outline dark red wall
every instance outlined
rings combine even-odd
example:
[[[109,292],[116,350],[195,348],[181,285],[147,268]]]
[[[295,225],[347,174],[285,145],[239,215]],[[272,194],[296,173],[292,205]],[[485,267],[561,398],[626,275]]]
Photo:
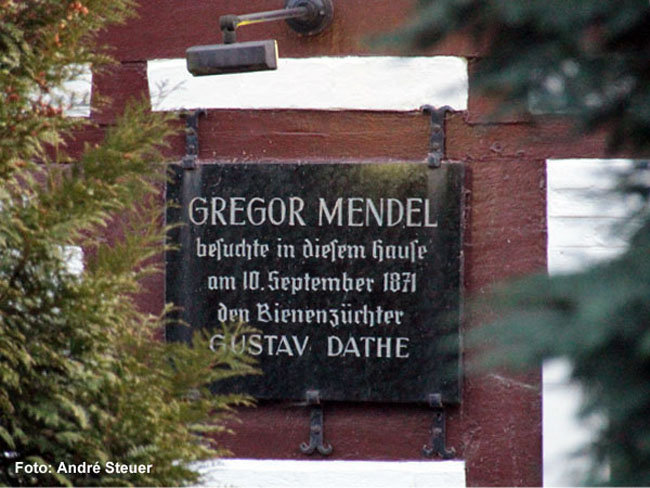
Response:
[[[490,284],[507,277],[546,268],[545,159],[551,157],[596,157],[605,155],[602,137],[576,138],[569,123],[555,117],[533,122],[515,115],[495,121],[488,117],[492,102],[476,96],[470,91],[469,111],[448,114],[446,122],[446,157],[466,163],[468,226],[464,246],[466,295],[481,295]],[[287,110],[210,110],[200,121],[201,160],[258,161],[388,159],[422,161],[428,152],[429,118],[419,112],[399,113],[395,112]],[[468,485],[542,485],[540,374],[516,377],[495,374],[465,377],[462,404],[448,413],[448,442],[466,462]],[[95,92],[114,98],[112,104],[92,116],[101,126],[78,134],[75,144],[100,139],[103,125],[110,124],[129,97],[147,96],[146,59],[182,56],[189,45],[220,42],[216,20],[220,15],[282,8],[282,0],[253,0],[246,2],[222,0],[141,0],[140,17],[103,33],[100,41],[113,46],[120,65],[94,79]],[[325,406],[325,438],[336,447],[331,459],[378,460],[421,460],[421,446],[428,442],[433,413],[425,407],[366,404],[334,404]],[[337,0],[334,26],[321,36],[310,39],[297,37],[282,22],[244,28],[239,35],[240,40],[276,38],[282,57],[339,55],[396,54],[388,49],[372,50],[367,42],[368,36],[395,28],[408,16],[412,0],[379,0],[372,2]],[[305,408],[283,403],[264,403],[240,413],[242,424],[232,424],[237,434],[221,440],[238,457],[253,458],[305,459],[297,446],[308,438],[308,413]],[[143,307],[157,313],[164,303],[162,276],[148,282],[148,293],[139,300]],[[458,37],[429,52],[474,57],[478,53],[466,39]],[[168,155],[178,159],[184,154],[184,141],[181,133],[173,141]],[[480,317],[464,326],[479,326]]]

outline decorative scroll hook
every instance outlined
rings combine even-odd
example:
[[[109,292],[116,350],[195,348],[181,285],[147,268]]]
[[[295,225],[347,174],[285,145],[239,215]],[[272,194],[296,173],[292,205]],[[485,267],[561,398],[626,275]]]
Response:
[[[455,455],[455,448],[447,449],[446,444],[446,416],[442,402],[442,398],[441,394],[429,394],[429,405],[434,411],[434,417],[431,432],[431,446],[423,445],[422,454],[427,457],[431,457],[435,454],[444,459],[452,459]]]
[[[328,456],[334,450],[330,443],[324,445],[323,432],[323,410],[320,401],[320,396],[318,390],[308,390],[306,394],[307,405],[311,406],[310,419],[310,433],[309,444],[303,442],[300,446],[301,453],[309,455],[316,451],[323,456]]]

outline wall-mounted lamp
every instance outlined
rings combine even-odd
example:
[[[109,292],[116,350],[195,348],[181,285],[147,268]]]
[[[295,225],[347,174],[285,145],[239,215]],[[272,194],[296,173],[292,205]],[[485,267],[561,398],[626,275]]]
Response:
[[[275,40],[244,42],[236,43],[236,29],[242,26],[271,21],[285,20],[292,29],[302,35],[314,35],[321,32],[330,25],[333,17],[333,6],[331,0],[287,0],[285,9],[241,15],[223,15],[219,20],[224,42],[223,44],[192,46],[186,50],[187,69],[192,75],[197,76],[245,72],[277,69],[277,44]]]

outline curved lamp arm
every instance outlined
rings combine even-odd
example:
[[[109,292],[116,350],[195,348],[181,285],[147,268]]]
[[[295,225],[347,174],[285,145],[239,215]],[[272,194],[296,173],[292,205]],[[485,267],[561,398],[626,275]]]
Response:
[[[303,35],[313,35],[321,32],[332,22],[333,8],[331,0],[288,0],[284,9],[239,15],[228,14],[220,17],[219,22],[225,44],[236,43],[236,29],[241,26],[280,20],[287,20],[288,25],[293,29]]]

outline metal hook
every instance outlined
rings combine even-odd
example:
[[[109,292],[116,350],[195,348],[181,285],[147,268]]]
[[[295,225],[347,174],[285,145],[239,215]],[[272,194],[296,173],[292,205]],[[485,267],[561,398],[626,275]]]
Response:
[[[442,402],[442,396],[439,394],[429,394],[429,401],[430,407],[434,409],[434,414],[433,423],[431,431],[431,446],[424,445],[422,449],[422,454],[427,457],[431,457],[435,454],[444,459],[452,459],[455,455],[455,448],[447,449],[445,442],[446,434],[446,416]]]
[[[306,394],[307,405],[311,406],[310,419],[310,433],[309,444],[303,442],[300,446],[301,453],[309,455],[316,451],[323,456],[328,456],[334,450],[330,443],[324,444],[323,433],[323,411],[318,390],[308,390]]]

